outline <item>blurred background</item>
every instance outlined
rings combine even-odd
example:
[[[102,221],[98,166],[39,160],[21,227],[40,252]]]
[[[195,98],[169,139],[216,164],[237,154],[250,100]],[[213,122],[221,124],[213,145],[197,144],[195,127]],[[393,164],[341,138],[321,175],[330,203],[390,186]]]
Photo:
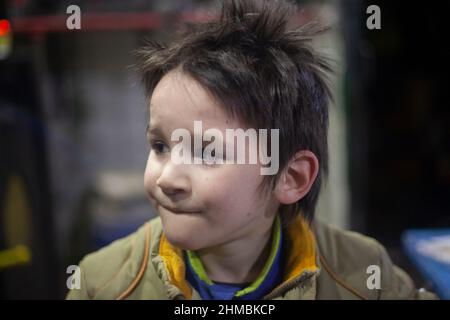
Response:
[[[144,39],[168,40],[172,32],[183,22],[203,21],[215,15],[220,1],[198,0],[84,0],[12,0],[0,2],[0,299],[63,299],[66,293],[67,267],[78,262],[86,254],[130,233],[154,215],[143,188],[143,176],[148,150],[145,133],[148,116],[144,95],[132,67],[135,62],[132,52],[143,44]],[[298,23],[320,20],[332,26],[332,30],[316,44],[333,60],[337,71],[332,83],[335,102],[330,111],[330,177],[321,197],[317,215],[330,223],[375,237],[386,246],[394,261],[410,273],[420,287],[429,283],[406,256],[401,241],[401,234],[410,228],[450,228],[450,122],[449,57],[447,9],[443,1],[433,1],[418,6],[406,1],[328,0],[318,1],[297,1],[302,9],[296,16]],[[381,10],[381,30],[367,29],[367,6],[377,4]],[[66,8],[77,4],[81,10],[81,30],[68,30]]]

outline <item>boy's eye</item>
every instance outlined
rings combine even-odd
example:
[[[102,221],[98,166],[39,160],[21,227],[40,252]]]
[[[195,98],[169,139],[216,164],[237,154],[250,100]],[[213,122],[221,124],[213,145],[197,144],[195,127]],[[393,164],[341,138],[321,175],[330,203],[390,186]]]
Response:
[[[169,150],[169,149],[166,144],[160,141],[158,141],[151,144],[152,151],[153,150],[159,154],[168,152]]]

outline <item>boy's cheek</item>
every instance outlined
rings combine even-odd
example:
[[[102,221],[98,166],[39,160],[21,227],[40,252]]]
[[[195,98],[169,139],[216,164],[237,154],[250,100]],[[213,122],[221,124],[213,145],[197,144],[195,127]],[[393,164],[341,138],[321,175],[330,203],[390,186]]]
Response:
[[[214,199],[213,203],[230,203],[230,199],[245,198],[253,198],[258,184],[261,180],[259,173],[249,173],[248,166],[239,168],[239,165],[230,165],[225,167],[214,170],[214,174],[209,174],[194,182],[194,188],[197,192],[197,194],[207,195],[207,198]],[[198,174],[196,178],[200,178]]]
[[[158,162],[154,160],[151,154],[150,154],[147,161],[144,175],[144,179],[145,187],[146,187],[148,191],[150,187],[154,187],[158,178],[160,170],[160,165],[159,167]]]
[[[145,189],[150,197],[152,197],[156,187],[157,176],[155,175],[156,171],[151,168],[152,167],[147,166],[144,176],[144,185]],[[149,199],[152,201],[155,199]]]
[[[263,181],[263,177],[260,173],[259,165],[237,164],[232,164],[230,165],[225,165],[221,171],[215,179],[209,179],[212,181],[220,181],[220,183],[218,184],[211,183],[211,185],[217,185],[221,187],[222,191],[234,193],[234,192],[241,193],[251,193],[252,190],[256,190],[257,185]]]
[[[148,194],[149,193],[153,190],[153,185],[151,181],[149,176],[146,174],[145,173],[144,180],[144,184],[145,190],[146,190]]]
[[[144,185],[146,190],[149,191],[152,185],[151,179],[152,181],[151,172],[148,162],[144,173]]]

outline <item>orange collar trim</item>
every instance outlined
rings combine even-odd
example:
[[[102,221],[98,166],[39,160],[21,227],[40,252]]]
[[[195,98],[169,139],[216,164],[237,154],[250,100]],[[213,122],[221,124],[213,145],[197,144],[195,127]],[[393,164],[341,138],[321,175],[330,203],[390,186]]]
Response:
[[[182,250],[172,245],[167,239],[164,233],[162,233],[159,249],[159,255],[162,257],[167,274],[169,278],[169,281],[181,290],[187,300],[190,300],[192,297],[192,289],[185,278],[186,268],[183,258]]]
[[[285,247],[284,251],[287,256],[285,268],[285,274],[283,278],[283,285],[306,272],[316,272],[318,268],[316,261],[316,245],[314,236],[308,222],[304,220],[301,216],[299,216],[288,226],[284,242]]]

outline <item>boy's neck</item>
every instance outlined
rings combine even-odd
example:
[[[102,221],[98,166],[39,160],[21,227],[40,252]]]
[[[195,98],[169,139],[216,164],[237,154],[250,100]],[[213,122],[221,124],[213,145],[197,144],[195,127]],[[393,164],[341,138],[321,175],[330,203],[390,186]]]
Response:
[[[272,222],[271,226],[265,230],[259,230],[246,236],[222,245],[212,247],[196,251],[210,280],[225,283],[249,283],[254,281],[258,276],[262,270],[270,254],[272,230],[274,224]]]

